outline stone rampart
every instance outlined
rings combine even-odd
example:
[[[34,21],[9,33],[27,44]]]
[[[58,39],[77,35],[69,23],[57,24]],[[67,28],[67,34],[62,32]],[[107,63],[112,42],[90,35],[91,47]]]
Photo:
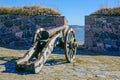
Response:
[[[86,16],[85,19],[85,46],[86,46],[88,50],[99,51],[120,51],[120,16]]]
[[[32,39],[34,35],[34,31],[39,27],[46,28],[51,27],[49,28],[61,26],[65,24],[65,17],[63,16],[27,16],[11,15],[0,15],[0,45],[4,45],[17,46],[27,46],[31,45]]]

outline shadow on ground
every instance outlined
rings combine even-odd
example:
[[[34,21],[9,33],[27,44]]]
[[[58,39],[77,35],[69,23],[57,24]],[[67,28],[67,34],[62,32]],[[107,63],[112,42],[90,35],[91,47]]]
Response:
[[[28,72],[20,72],[16,71],[15,66],[15,62],[18,58],[19,60],[19,57],[15,58],[17,57],[0,57],[0,60],[4,62],[5,60],[5,63],[0,64],[0,66],[2,66],[6,69],[1,70],[2,73],[12,73],[21,75],[28,74],[32,74]]]
[[[7,48],[8,49],[21,50],[27,50],[31,47],[29,46],[15,46],[11,47],[7,45],[0,45],[0,47]]]
[[[1,68],[0,72],[5,73],[12,73],[16,74],[21,75],[34,74],[32,72],[28,71],[19,71],[21,72],[17,71],[16,72],[15,65],[15,61],[21,58],[17,57],[10,56],[8,57],[0,57],[0,61],[5,62],[1,64],[0,65],[0,66],[4,67],[3,70]],[[49,61],[48,59],[44,65],[45,66],[53,66],[57,65],[66,64],[67,63],[66,60],[62,59],[50,59]]]
[[[17,73],[15,69],[15,61],[20,58],[16,57],[18,58],[10,56],[8,57],[0,57],[0,61],[3,61],[5,63],[0,64],[0,66],[2,66],[6,69],[1,70],[1,72],[6,73]]]
[[[77,49],[77,53],[75,54],[80,55],[96,56],[98,55],[109,56],[120,56],[120,51],[112,51],[100,52],[90,51],[78,48]],[[30,46],[20,47],[13,47],[0,45],[0,47],[7,48],[8,49],[21,50],[27,50],[31,47]],[[55,47],[52,53],[53,54],[64,54],[64,48],[60,47]]]
[[[65,64],[69,63],[65,60],[67,59],[49,59],[51,60],[47,60],[45,64],[45,66],[53,66],[58,65]]]
[[[77,55],[90,56],[118,56],[119,57],[120,56],[120,52],[118,51],[110,51],[100,52],[94,51],[82,50],[78,48],[77,51]]]
[[[76,56],[77,55],[90,56],[118,56],[119,57],[120,56],[120,52],[118,51],[112,51],[100,52],[90,51],[83,49],[77,48]],[[64,50],[63,48],[56,47],[53,52],[53,54],[61,54],[65,55]]]

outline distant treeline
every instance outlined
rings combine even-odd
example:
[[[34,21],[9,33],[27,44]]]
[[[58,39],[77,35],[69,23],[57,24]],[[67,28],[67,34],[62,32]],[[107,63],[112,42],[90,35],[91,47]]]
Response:
[[[120,16],[120,7],[117,7],[113,8],[102,8],[96,11],[89,15],[94,16]]]
[[[45,7],[40,6],[36,5],[32,6],[26,6],[22,7],[18,6],[14,7],[10,7],[4,6],[5,7],[0,7],[0,15],[17,15],[30,16],[38,16],[36,15],[45,16],[50,16],[57,15],[57,16],[61,15],[56,9]]]

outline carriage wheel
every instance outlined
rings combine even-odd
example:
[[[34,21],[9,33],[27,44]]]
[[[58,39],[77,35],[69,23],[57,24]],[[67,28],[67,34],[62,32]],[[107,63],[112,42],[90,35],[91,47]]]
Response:
[[[75,42],[76,42],[75,33],[71,27],[70,29],[68,29],[67,33],[66,33],[64,45],[65,53],[66,60],[69,62],[72,62],[75,57],[76,53],[76,49]]]

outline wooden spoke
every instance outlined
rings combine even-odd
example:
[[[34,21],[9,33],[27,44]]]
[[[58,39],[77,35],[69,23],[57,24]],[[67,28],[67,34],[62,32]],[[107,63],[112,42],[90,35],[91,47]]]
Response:
[[[70,29],[68,29],[68,30],[65,37],[65,45],[64,43],[65,55],[66,59],[68,62],[72,62],[75,57],[76,53],[76,47],[74,47],[74,43],[76,39],[75,38],[75,34],[72,28]]]

